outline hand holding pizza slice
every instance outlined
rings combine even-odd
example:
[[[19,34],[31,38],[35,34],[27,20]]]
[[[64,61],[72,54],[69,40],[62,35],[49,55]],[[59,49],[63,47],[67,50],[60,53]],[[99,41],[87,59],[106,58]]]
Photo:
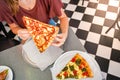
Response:
[[[25,16],[24,15],[23,20],[24,24],[27,28],[30,34],[31,34],[34,41],[40,52],[42,52],[46,50],[51,44],[54,40],[54,39],[58,33],[59,29],[58,27],[44,23],[29,17]]]

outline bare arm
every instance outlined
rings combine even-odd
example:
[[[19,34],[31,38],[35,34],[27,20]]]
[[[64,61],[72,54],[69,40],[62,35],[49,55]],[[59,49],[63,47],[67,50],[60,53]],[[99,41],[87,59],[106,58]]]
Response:
[[[68,23],[69,25],[68,19],[66,15],[62,9],[61,10],[62,15],[58,17],[60,21],[60,28],[62,33],[58,34],[55,39],[53,43],[52,44],[52,45],[56,46],[60,47],[59,46],[63,45],[67,37],[68,33],[68,25],[69,27]]]
[[[11,29],[13,33],[17,35],[19,30],[23,29],[14,23],[11,24],[9,24],[10,28]]]
[[[29,31],[28,33],[27,29],[22,28],[14,23],[10,24],[9,23],[10,28],[14,34],[18,35],[22,40],[27,40],[30,36]]]
[[[60,21],[60,26],[62,33],[66,35],[67,37],[68,31],[68,27],[69,25],[68,18],[62,9],[61,10],[62,15],[59,17],[58,17]]]

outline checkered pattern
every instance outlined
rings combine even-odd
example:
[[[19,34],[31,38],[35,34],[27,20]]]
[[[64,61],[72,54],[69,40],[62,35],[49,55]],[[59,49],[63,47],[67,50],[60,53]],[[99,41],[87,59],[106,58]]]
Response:
[[[89,54],[93,57],[95,58],[95,59],[98,63],[102,72],[103,76],[105,79],[106,80],[120,80],[120,46],[120,42],[118,39],[118,38],[120,39],[120,32],[117,27],[113,28],[106,34],[105,33],[106,30],[112,25],[115,20],[117,16],[119,5],[119,0],[85,0],[84,5],[82,5],[82,0],[62,0],[65,6],[64,7],[65,12],[69,18],[69,24],[79,39],[86,49],[88,53]],[[9,30],[8,28],[7,30]],[[57,19],[56,20],[57,22]],[[58,22],[59,24],[59,21]]]
[[[82,0],[62,0],[65,5],[64,8],[65,12],[69,18],[70,23],[68,24],[73,27],[72,28],[79,39],[86,49],[89,54],[95,58],[95,59],[98,63],[101,69],[103,76],[105,79],[106,80],[120,80],[120,68],[119,70],[120,64],[120,42],[118,39],[118,38],[120,39],[120,31],[116,28],[118,27],[112,28],[106,35],[105,31],[112,25],[116,18],[118,13],[119,4],[119,0],[85,0],[84,5],[82,5]]]

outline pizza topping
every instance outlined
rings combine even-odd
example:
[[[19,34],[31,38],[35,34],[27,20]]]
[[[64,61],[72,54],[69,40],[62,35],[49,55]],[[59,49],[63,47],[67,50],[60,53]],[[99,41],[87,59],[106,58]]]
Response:
[[[71,61],[71,62],[75,62],[75,58],[74,57]]]
[[[74,78],[74,75],[70,74],[69,78],[70,76],[70,78]]]
[[[68,76],[68,74],[66,70],[63,75],[65,76],[66,79]]]
[[[59,73],[57,76],[57,78],[62,79],[62,77]]]
[[[81,62],[81,59],[77,59],[75,62],[77,66],[78,65],[79,66]]]
[[[93,77],[93,74],[91,70],[89,65],[88,64],[85,60],[84,58],[83,58],[77,53],[66,65],[62,70],[56,77],[61,80],[67,79],[68,78],[72,78],[79,79],[89,77]]]
[[[68,70],[68,69],[67,65],[62,71],[64,71]]]
[[[74,70],[73,72],[75,77],[77,74],[77,70]]]
[[[82,63],[80,66],[79,64],[79,69],[83,69],[84,67],[84,65]]]
[[[88,76],[88,72],[87,71],[83,73],[83,76]]]
[[[85,72],[86,70],[86,68],[84,68],[83,67],[82,72]]]
[[[75,70],[73,65],[71,66],[69,66],[69,67],[71,71]]]

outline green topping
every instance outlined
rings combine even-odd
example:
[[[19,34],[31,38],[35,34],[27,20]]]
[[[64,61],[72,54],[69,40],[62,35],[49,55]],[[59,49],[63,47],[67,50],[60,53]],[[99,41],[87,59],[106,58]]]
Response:
[[[73,65],[68,67],[71,69],[69,70],[73,71],[74,70],[74,66]]]
[[[79,78],[76,74],[75,79],[79,79]]]
[[[58,79],[62,79],[62,76],[58,75],[57,76]]]
[[[79,66],[81,62],[81,59],[77,59],[75,62],[77,66],[78,65]]]
[[[85,72],[86,70],[86,68],[84,68],[83,67],[82,72]]]
[[[70,76],[70,78],[74,78],[74,75],[70,74],[69,78]]]
[[[67,65],[62,71],[64,71],[68,70],[68,69]]]
[[[62,79],[62,76],[57,76],[58,79]]]

